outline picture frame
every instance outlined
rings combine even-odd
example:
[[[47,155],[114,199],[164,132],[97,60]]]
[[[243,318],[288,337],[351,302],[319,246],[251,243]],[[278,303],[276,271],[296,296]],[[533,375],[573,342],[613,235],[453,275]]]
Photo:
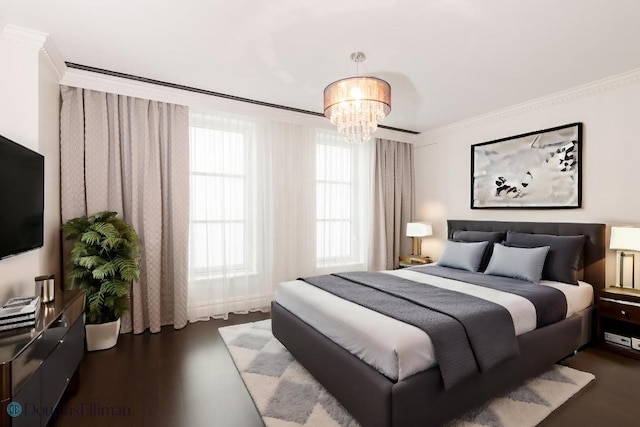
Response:
[[[582,123],[573,123],[555,127],[471,145],[471,209],[573,209],[581,207],[582,197]]]

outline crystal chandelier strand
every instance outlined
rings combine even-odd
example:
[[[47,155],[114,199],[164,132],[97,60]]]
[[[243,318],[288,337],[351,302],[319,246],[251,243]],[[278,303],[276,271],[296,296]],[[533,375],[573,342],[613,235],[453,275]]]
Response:
[[[338,104],[333,105],[327,113],[330,119],[332,124],[336,125],[339,132],[345,135],[347,140],[354,143],[365,142],[369,140],[372,133],[376,131],[379,124],[385,116],[385,105],[379,102],[367,100],[359,100],[357,101],[348,101]]]

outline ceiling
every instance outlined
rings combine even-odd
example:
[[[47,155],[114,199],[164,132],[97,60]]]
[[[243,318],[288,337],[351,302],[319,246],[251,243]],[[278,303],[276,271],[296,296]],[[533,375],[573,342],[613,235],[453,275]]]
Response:
[[[392,87],[392,110],[383,125],[421,132],[640,67],[640,0],[299,0],[135,0],[20,0],[0,0],[0,22],[49,33],[65,61],[321,113],[324,87],[335,80],[357,74],[349,55],[356,50],[365,52],[367,59],[360,68],[360,75],[372,75],[388,81]]]

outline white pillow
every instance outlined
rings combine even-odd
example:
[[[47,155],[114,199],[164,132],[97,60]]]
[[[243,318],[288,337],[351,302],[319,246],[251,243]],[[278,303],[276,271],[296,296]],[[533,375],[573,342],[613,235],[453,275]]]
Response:
[[[483,256],[488,245],[488,241],[478,242],[459,242],[448,240],[441,256],[437,264],[440,266],[455,268],[476,272],[479,270]]]
[[[545,260],[550,249],[548,246],[533,248],[522,248],[505,246],[499,243],[495,243],[490,261],[484,273],[494,275],[510,277],[535,283],[539,283],[541,278]]]

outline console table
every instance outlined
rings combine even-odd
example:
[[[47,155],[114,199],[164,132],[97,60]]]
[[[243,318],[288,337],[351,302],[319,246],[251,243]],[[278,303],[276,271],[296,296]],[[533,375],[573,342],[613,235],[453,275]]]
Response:
[[[18,329],[0,333],[0,425],[15,427],[46,426],[69,383],[77,380],[77,369],[84,355],[84,340],[85,334],[83,316],[85,305],[85,292],[78,290],[68,290],[57,293],[54,301],[42,305],[35,327]],[[12,401],[21,404],[22,413],[14,418],[9,415],[7,407]]]

